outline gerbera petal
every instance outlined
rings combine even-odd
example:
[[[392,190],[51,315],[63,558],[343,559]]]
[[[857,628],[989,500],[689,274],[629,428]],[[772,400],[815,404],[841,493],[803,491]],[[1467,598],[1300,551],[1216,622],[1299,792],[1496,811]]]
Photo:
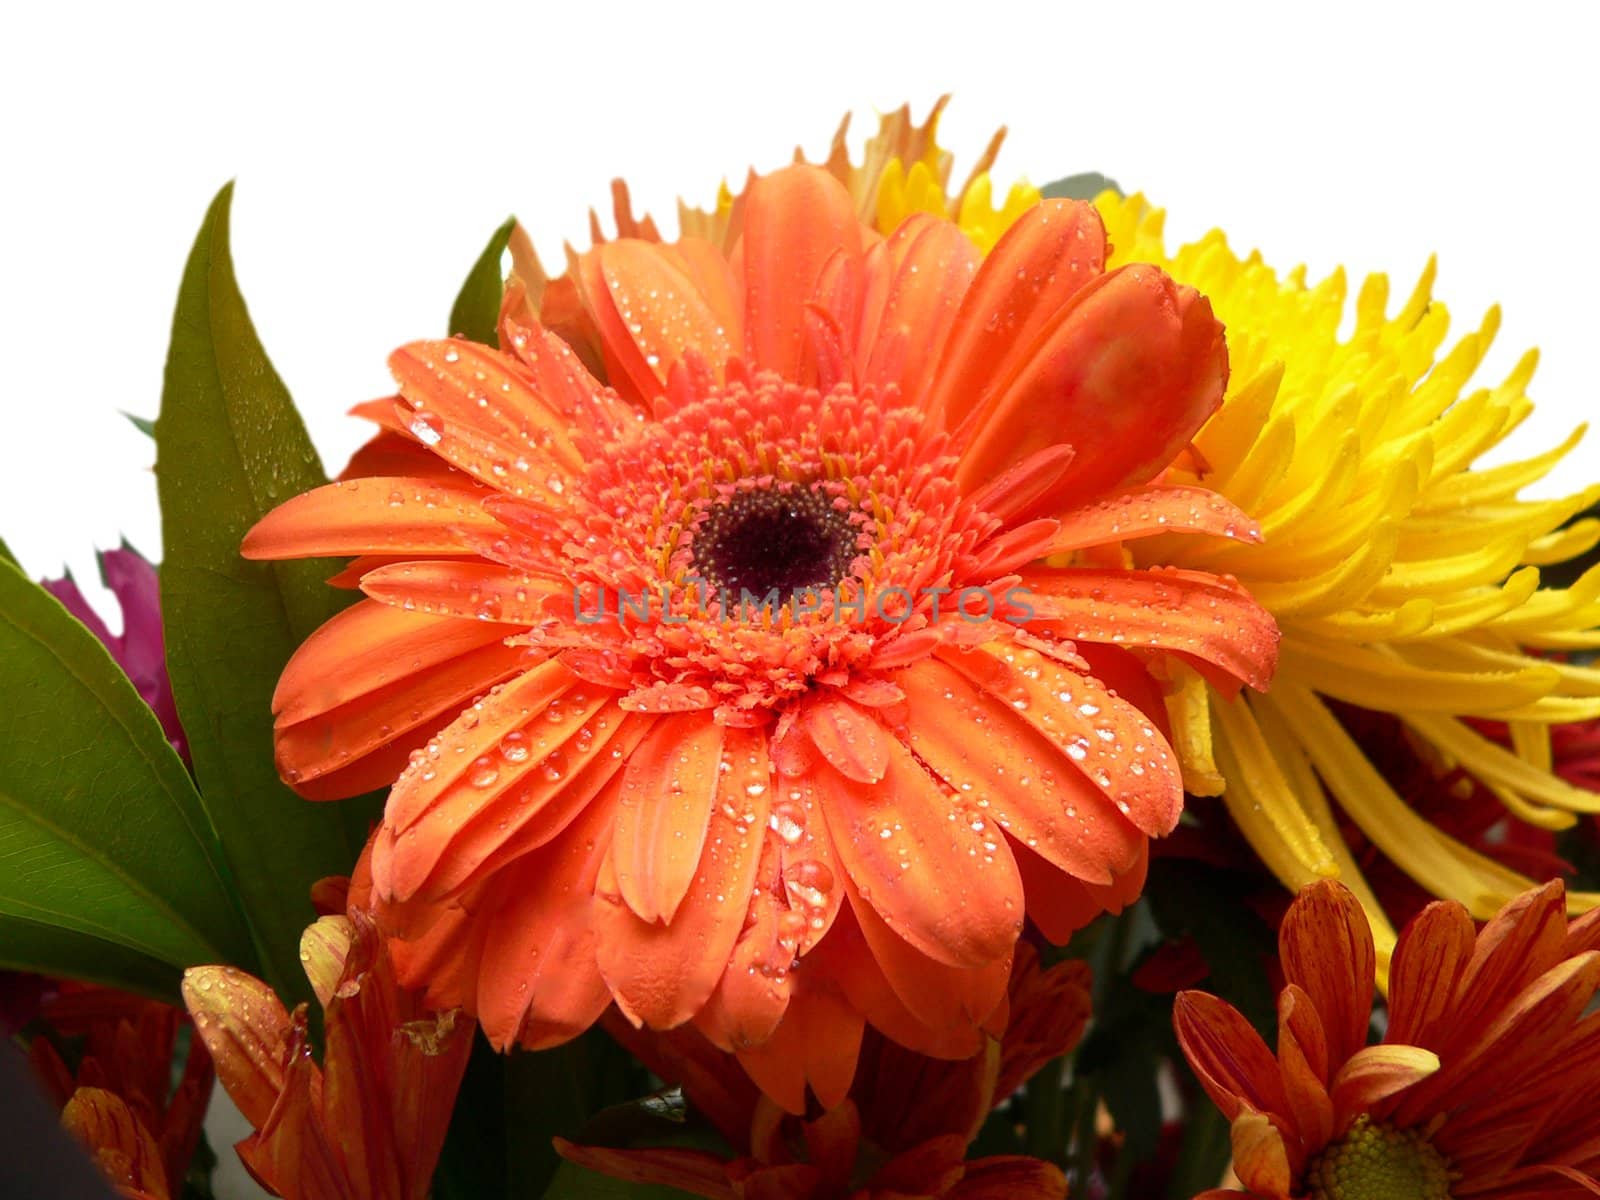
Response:
[[[1030,725],[1006,703],[977,687],[970,679],[938,659],[928,659],[897,677],[907,696],[909,716],[906,736],[912,751],[958,793],[977,804],[1004,831],[1059,870],[1089,882],[1106,884],[1133,862],[1145,838],[1057,745]]]
[[[526,723],[529,717],[543,711],[579,681],[559,662],[549,661],[531,669],[508,684],[495,689],[430,741],[427,753],[401,776],[390,795],[385,814],[385,823],[402,834],[457,781],[477,770],[476,760],[493,752],[498,754],[503,739]]]
[[[1178,287],[1159,270],[1137,264],[1109,274],[1080,291],[1039,336],[1027,359],[969,419],[970,430],[955,479],[966,491],[1036,451],[1062,442],[1097,451],[1076,456],[1041,504],[1059,507],[1081,504],[1119,488],[1146,482],[1168,465],[1221,402],[1227,375],[1227,354],[1221,327],[1207,300],[1191,289]]]
[[[548,618],[547,603],[575,605],[571,588],[556,580],[491,563],[434,560],[395,563],[367,572],[360,581],[361,590],[370,598],[406,610],[467,620],[509,623],[525,626],[538,625]]]
[[[1011,959],[1009,955],[981,967],[964,968],[948,966],[930,959],[896,935],[846,879],[846,885],[858,927],[886,979],[907,1009],[920,1021],[934,1029],[983,1026],[1004,996],[1011,972]]]
[[[861,253],[861,234],[848,193],[832,176],[817,168],[797,165],[754,179],[744,197],[745,228],[741,243],[745,302],[745,348],[751,368],[775,371],[785,379],[806,382],[802,366],[806,327],[804,314],[826,263],[841,248],[848,256]]]
[[[882,779],[888,764],[890,734],[873,715],[840,696],[823,693],[801,710],[800,721],[824,760],[847,777],[862,783],[875,783]]]
[[[1242,588],[1212,575],[1173,568],[1120,571],[1073,568],[1055,571],[1032,571],[1022,576],[1034,618],[1062,636],[1078,640],[1154,647],[1186,655],[1201,669],[1226,686],[1238,680],[1258,690],[1266,689],[1276,663],[1279,631],[1271,615]]]
[[[1166,835],[1174,827],[1183,806],[1183,788],[1176,759],[1149,716],[1113,694],[1095,677],[1069,670],[1029,648],[981,648],[975,652],[942,655],[944,661],[1020,714],[1025,721],[1057,745],[1138,829],[1152,836]]]
[[[1225,1117],[1232,1121],[1248,1108],[1263,1113],[1285,1113],[1287,1105],[1276,1060],[1258,1033],[1236,1009],[1218,998],[1202,992],[1184,991],[1176,997],[1173,1013],[1174,1027],[1185,1055],[1203,1087]]]
[[[983,966],[1007,955],[1021,925],[1023,896],[1015,864],[998,831],[989,831],[978,809],[943,791],[900,742],[889,740],[886,772],[878,784],[862,784],[824,766],[814,774],[835,851],[857,888],[894,932],[933,959],[954,966]]]
[[[806,1112],[805,1092],[808,1086],[823,1109],[832,1109],[845,1101],[855,1073],[864,1027],[863,1015],[826,982],[816,983],[809,975],[798,984],[783,1019],[769,1039],[760,1045],[737,1049],[739,1062],[764,1091],[793,1114]]]
[[[499,741],[472,760],[469,769],[452,777],[398,836],[379,840],[374,867],[384,893],[395,900],[444,895],[484,869],[488,858],[514,839],[528,849],[527,825],[539,826],[538,845],[556,835],[574,817],[583,795],[593,796],[615,771],[614,763],[602,759],[598,773],[585,770],[599,753],[592,742],[608,743],[610,733],[622,725],[612,692],[576,689],[542,704],[531,704],[528,717],[506,716],[498,705],[488,711],[491,722],[506,721]],[[575,743],[583,729],[588,729],[591,746],[580,750]]]
[[[886,244],[893,268],[881,316],[875,324],[874,344],[857,347],[867,358],[861,382],[879,389],[896,384],[906,404],[919,404],[927,389],[930,377],[956,318],[960,302],[977,269],[982,256],[955,224],[918,213],[901,224]]]
[[[760,747],[763,731],[726,729],[721,758],[728,770],[716,768],[717,792],[697,869],[686,895],[670,923],[645,922],[624,901],[609,859],[596,886],[595,920],[600,942],[599,965],[624,1015],[657,1028],[671,1028],[689,1019],[705,1003],[724,971],[746,917],[766,824],[767,794],[749,789],[768,786],[769,768]]]
[[[662,395],[669,371],[688,354],[697,355],[719,379],[736,343],[737,329],[729,329],[713,305],[703,296],[677,247],[630,238],[601,244],[580,258],[579,269],[587,304],[600,332],[602,349],[613,385],[643,401]]]
[[[1369,924],[1360,906],[1348,889],[1332,881],[1321,881],[1302,890],[1292,904],[1279,930],[1279,950],[1285,978],[1305,991],[1318,1012],[1327,1040],[1329,1062],[1342,1063],[1366,1044],[1376,972],[1375,949]]]
[[[391,683],[357,695],[337,707],[294,722],[278,719],[275,744],[276,763],[283,778],[309,798],[327,798],[338,774],[347,776],[342,785],[368,773],[360,769],[369,761],[393,768],[386,778],[376,766],[382,784],[392,783],[405,763],[405,756],[387,753],[396,744],[412,750],[443,715],[454,712],[495,685],[529,668],[528,650],[492,641],[425,670],[414,670]],[[336,791],[330,794],[340,797],[358,792]]]
[[[1103,222],[1092,206],[1074,201],[1046,200],[1017,220],[990,252],[963,298],[955,329],[951,332],[926,409],[942,420],[946,429],[957,428],[1072,295],[1099,275],[1104,266],[1106,248]]]
[[[433,814],[442,813],[446,805],[436,806],[417,823],[420,830],[434,824],[434,837],[419,836],[396,842],[390,854],[389,882],[396,891],[422,897],[443,898],[457,893],[477,878],[486,876],[545,844],[562,832],[619,773],[625,760],[646,734],[654,718],[622,712],[609,697],[603,707],[574,728],[570,712],[555,724],[535,723],[527,729],[529,758],[537,769],[504,792],[493,805],[478,805],[459,826]]]
[[[332,710],[352,700],[415,673],[426,672],[458,656],[521,631],[519,627],[497,627],[491,623],[468,622],[407,611],[365,599],[345,609],[325,623],[298,648],[286,666],[273,697],[272,710],[281,726]]]
[[[555,841],[512,865],[495,883],[500,906],[478,917],[486,924],[486,943],[494,949],[481,960],[476,1006],[479,1023],[493,1048],[503,1051],[520,1039],[524,1048],[538,1050],[573,1038],[593,1024],[610,1003],[610,993],[597,965],[595,935],[590,919],[594,888],[601,861],[609,851],[615,803],[595,802]]]
[[[1226,498],[1207,489],[1188,486],[1154,485],[1104,497],[1090,504],[1050,515],[1060,523],[1046,553],[1057,554],[1107,543],[1173,533],[1205,534],[1252,544],[1261,542],[1260,524]]]
[[[255,560],[366,554],[454,554],[469,550],[461,535],[468,532],[491,538],[501,527],[480,503],[491,492],[484,488],[413,477],[377,477],[333,483],[296,496],[273,509],[252,528],[241,545],[241,555]]]
[[[776,839],[766,838],[748,916],[718,985],[694,1021],[711,1041],[725,1051],[759,1045],[767,1041],[783,1019],[792,996],[794,978],[792,967],[797,956],[798,926],[803,927],[807,918],[789,908],[768,882],[780,876],[780,855]]]
[[[562,487],[550,485],[550,473],[580,470],[583,459],[573,443],[569,419],[539,399],[516,361],[490,348],[463,339],[414,343],[392,353],[388,364],[412,413],[408,422],[413,434],[454,466],[491,487],[526,500],[559,504]]]
[[[718,770],[723,758],[723,729],[697,713],[669,715],[659,720],[629,758],[623,774],[613,850],[616,879],[622,897],[643,921],[670,923],[697,872],[719,783]]]

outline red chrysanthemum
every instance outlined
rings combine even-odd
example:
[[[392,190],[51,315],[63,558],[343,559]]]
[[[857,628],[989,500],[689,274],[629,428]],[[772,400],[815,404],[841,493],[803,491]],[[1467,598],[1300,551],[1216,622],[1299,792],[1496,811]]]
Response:
[[[1377,962],[1370,928],[1360,905],[1343,885],[1326,881],[1301,891],[1279,932],[1286,987],[1279,995],[1277,1056],[1234,1008],[1207,993],[1181,993],[1173,1013],[1179,1041],[1204,1088],[1231,1123],[1236,1172],[1248,1194],[1266,1200],[1371,1200],[1375,1197],[1575,1200],[1600,1193],[1600,1114],[1587,1084],[1600,1057],[1600,1017],[1585,1014],[1600,986],[1600,910],[1568,923],[1559,882],[1526,892],[1478,931],[1460,902],[1432,902],[1401,934],[1391,964],[1386,1030],[1380,1044],[1367,1045]],[[1219,1199],[1241,1193],[1218,1188],[1204,1194]]]
[[[1117,542],[1163,531],[1256,538],[1246,516],[1205,491],[1157,481],[1220,401],[1227,371],[1222,331],[1205,300],[1147,265],[1104,273],[1105,233],[1091,206],[1049,200],[1019,220],[985,260],[952,222],[916,214],[886,240],[861,227],[839,182],[803,165],[754,180],[740,202],[733,247],[618,239],[577,259],[562,326],[591,330],[605,386],[509,292],[497,351],[459,339],[410,345],[391,358],[401,397],[363,409],[386,426],[350,478],[281,505],[245,541],[252,558],[361,554],[346,576],[368,596],[313,635],[287,668],[275,702],[280,769],[307,797],[340,797],[397,779],[369,857],[371,897],[404,979],[477,1016],[494,1044],[550,1045],[588,1027],[613,999],[632,1020],[665,1029],[690,1020],[760,1070],[792,1073],[837,1102],[867,1020],[907,1046],[952,1057],[973,1053],[1001,998],[1025,911],[1056,939],[1140,890],[1148,838],[1172,829],[1184,794],[1149,664],[1179,654],[1222,683],[1265,684],[1277,638],[1271,619],[1232,581],[1188,571],[1129,568]],[[755,1063],[779,1027],[806,1031],[799,1055]]]

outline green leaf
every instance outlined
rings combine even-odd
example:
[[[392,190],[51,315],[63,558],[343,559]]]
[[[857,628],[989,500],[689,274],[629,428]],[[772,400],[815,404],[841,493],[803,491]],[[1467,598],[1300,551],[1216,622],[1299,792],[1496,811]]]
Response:
[[[176,1005],[181,1003],[179,988],[181,968],[130,948],[56,925],[9,915],[0,915],[0,969],[25,971],[113,987]]]
[[[20,568],[20,564],[13,553],[3,539],[0,539],[0,560]]]
[[[1098,172],[1085,172],[1068,176],[1050,183],[1041,188],[1041,195],[1045,198],[1061,198],[1091,201],[1107,189],[1122,197],[1125,193],[1116,181]]]
[[[361,848],[369,814],[361,805],[307,803],[279,782],[274,766],[270,701],[280,671],[297,645],[342,605],[341,595],[324,583],[338,565],[329,561],[248,563],[237,552],[246,531],[278,503],[327,481],[289,395],[261,347],[235,280],[229,249],[230,184],[220,192],[207,213],[185,269],[177,304],[156,433],[158,482],[166,554],[160,576],[169,673],[195,767],[259,945],[265,978],[291,1004],[310,995],[298,958],[299,933],[314,917],[307,890],[319,877],[350,872]]]
[[[0,752],[0,961],[53,974],[126,978],[137,991],[165,985],[154,966],[226,961],[255,966],[249,936],[209,816],[157,719],[99,641],[44,590],[10,564],[0,564]]]
[[[484,344],[498,348],[497,328],[504,284],[504,273],[500,264],[516,222],[515,217],[509,217],[494,233],[471,269],[458,294],[450,314],[448,332]]]
[[[141,432],[152,439],[156,437],[155,421],[123,411],[122,415]]]

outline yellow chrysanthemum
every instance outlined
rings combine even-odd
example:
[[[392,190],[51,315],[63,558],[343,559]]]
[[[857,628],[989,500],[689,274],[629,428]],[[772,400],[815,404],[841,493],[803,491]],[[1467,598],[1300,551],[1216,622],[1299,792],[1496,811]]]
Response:
[[[1442,354],[1450,318],[1431,296],[1432,263],[1405,304],[1390,318],[1387,278],[1375,274],[1359,289],[1354,332],[1340,339],[1347,289],[1342,271],[1311,287],[1300,270],[1281,277],[1257,256],[1239,257],[1217,231],[1169,255],[1162,242],[1162,215],[1141,196],[1098,198],[1118,262],[1152,261],[1208,296],[1228,330],[1232,379],[1224,406],[1199,434],[1191,473],[1261,519],[1265,540],[1259,547],[1186,545],[1167,537],[1134,548],[1137,556],[1235,575],[1275,614],[1284,633],[1279,671],[1269,696],[1213,703],[1198,680],[1186,680],[1174,709],[1191,766],[1191,790],[1221,792],[1231,814],[1270,868],[1291,888],[1336,873],[1359,893],[1386,946],[1394,937],[1341,840],[1328,801],[1329,794],[1382,852],[1427,889],[1487,917],[1530,881],[1455,841],[1421,818],[1391,788],[1328,709],[1328,698],[1395,715],[1441,758],[1482,778],[1516,817],[1550,829],[1572,825],[1576,813],[1600,811],[1600,795],[1572,787],[1550,772],[1549,725],[1600,716],[1600,671],[1527,653],[1600,647],[1600,568],[1569,588],[1540,588],[1538,568],[1579,554],[1600,540],[1600,521],[1567,521],[1600,499],[1600,486],[1564,500],[1517,499],[1577,443],[1581,429],[1558,448],[1526,461],[1476,471],[1472,465],[1533,411],[1525,391],[1538,357],[1530,351],[1499,386],[1467,390],[1499,324],[1498,310]],[[1462,720],[1473,716],[1509,721],[1514,751],[1487,740]],[[1600,897],[1576,894],[1571,905],[1588,908]]]

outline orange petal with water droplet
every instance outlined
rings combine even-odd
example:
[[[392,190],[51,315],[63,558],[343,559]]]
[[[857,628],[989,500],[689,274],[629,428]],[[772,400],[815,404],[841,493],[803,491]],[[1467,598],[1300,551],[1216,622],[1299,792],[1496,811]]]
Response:
[[[1108,274],[1076,293],[1041,332],[1017,371],[971,417],[955,481],[969,491],[1036,451],[1064,442],[1081,451],[1040,502],[1042,512],[1078,504],[1146,482],[1167,466],[1221,402],[1227,376],[1227,354],[1221,325],[1212,315],[1209,302],[1191,289],[1179,287],[1157,268],[1138,263]]]
[[[697,872],[718,787],[724,748],[723,729],[697,712],[662,716],[630,756],[623,772],[613,849],[613,864],[621,897],[643,921],[670,923]]]
[[[182,986],[184,1002],[215,1064],[218,1078],[239,1110],[256,1128],[264,1124],[285,1084],[285,1070],[291,1031],[289,1015],[270,987],[241,970],[225,966],[201,966],[187,969]]]
[[[582,470],[583,460],[572,441],[568,418],[543,402],[533,390],[522,367],[515,360],[491,348],[461,339],[411,343],[390,355],[389,366],[411,415],[404,417],[411,432],[453,466],[493,488],[529,500],[559,503],[562,487],[550,484],[549,474]]]
[[[934,367],[955,322],[962,298],[980,265],[981,254],[955,224],[921,212],[908,217],[885,243],[893,270],[884,295],[882,312],[874,324],[873,344],[862,344],[856,351],[866,359],[860,383],[880,389],[890,385],[898,386],[905,404],[920,405]],[[890,344],[897,338],[904,347],[898,354],[889,353]]]
[[[1011,845],[1024,887],[1027,914],[1047,940],[1058,946],[1066,946],[1076,932],[1085,927],[1105,911],[1101,903],[1093,897],[1083,883],[1013,839]]]
[[[842,249],[848,257],[861,254],[861,229],[846,189],[824,170],[798,164],[753,179],[744,197],[745,226],[739,252],[743,265],[745,351],[752,370],[773,370],[790,382],[809,383],[803,364],[806,324],[804,315],[829,258]]]
[[[275,733],[275,755],[280,774],[305,796],[314,799],[338,798],[393,783],[407,763],[405,753],[390,755],[386,751],[397,744],[405,752],[426,739],[427,731],[490,687],[527,669],[528,651],[494,641],[355,697],[338,707],[289,724],[281,721]],[[376,778],[366,789],[358,785],[367,778]]]
[[[580,258],[579,269],[585,301],[599,329],[610,380],[625,394],[645,402],[661,395],[670,369],[690,351],[702,357],[720,381],[724,364],[734,351],[737,328],[730,329],[701,290],[676,246],[625,239],[599,245]],[[708,266],[703,257],[697,266]],[[721,290],[732,291],[730,282]]]
[[[280,559],[367,554],[460,554],[470,549],[461,536],[468,532],[491,538],[503,528],[482,506],[481,499],[493,493],[464,481],[451,485],[432,479],[409,477],[369,477],[325,485],[294,497],[273,509],[248,532],[239,551],[247,559]]]
[[[971,807],[946,794],[898,740],[888,740],[887,769],[877,784],[865,784],[823,767],[814,773],[835,852],[864,898],[895,933],[933,959],[952,966],[983,967],[1009,954],[1023,917],[1021,880],[999,829],[987,828]]]
[[[1146,839],[1061,749],[1003,702],[942,661],[929,658],[898,677],[909,698],[908,738],[913,752],[953,788],[1014,839],[1061,870],[1083,881],[1106,884],[1131,867]]]
[[[1182,808],[1184,794],[1177,760],[1153,718],[1107,689],[1096,677],[1071,670],[1029,648],[982,648],[970,654],[946,653],[939,657],[1021,716],[1029,725],[1052,741],[1105,794],[1137,829],[1151,836],[1163,836],[1174,828]]]
[[[519,1041],[526,1049],[543,1049],[575,1037],[595,1022],[610,1003],[610,991],[598,969],[594,929],[591,922],[594,889],[601,862],[609,850],[615,803],[599,802],[590,805],[557,839],[506,868],[493,887],[499,905],[476,917],[487,924],[485,943],[491,950],[482,957],[477,993],[477,1018],[492,1046],[501,1052]]]
[[[620,724],[612,693],[585,688],[554,699],[508,729],[497,743],[472,760],[470,769],[454,777],[396,840],[385,842],[376,867],[386,894],[396,900],[439,898],[487,876],[508,856],[495,853],[515,838],[525,850],[555,837],[619,767],[612,759],[603,760],[604,769],[586,774],[582,769],[593,761],[609,738],[591,736],[588,752],[581,752],[571,743],[580,730],[602,720],[611,729]],[[538,841],[524,835],[528,825],[538,826]]]
[[[472,771],[475,760],[498,747],[503,738],[573,687],[576,678],[559,663],[551,660],[533,668],[488,695],[445,728],[429,744],[438,751],[427,753],[398,779],[386,805],[385,824],[397,831],[405,831],[456,781]]]
[[[1112,495],[1084,506],[1050,514],[1060,524],[1045,553],[1058,554],[1103,544],[1170,533],[1193,533],[1224,537],[1253,545],[1262,542],[1260,524],[1221,495],[1201,487],[1156,485]]]
[[[719,782],[694,878],[669,924],[641,920],[624,899],[609,858],[596,885],[595,919],[599,942],[599,966],[624,1014],[653,1028],[668,1029],[687,1021],[707,1000],[722,974],[745,921],[765,833],[767,794],[751,795],[749,785],[766,779],[757,750],[763,731],[725,729],[722,753],[728,771],[712,770]]]
[[[869,784],[879,782],[887,769],[890,734],[875,717],[837,694],[820,690],[815,699],[801,708],[801,723],[824,758],[832,767],[853,780]]]
[[[1276,666],[1279,631],[1274,618],[1241,587],[1227,584],[1212,574],[1166,569],[1117,571],[1071,568],[1025,572],[1021,580],[1037,623],[1047,631],[1078,641],[1109,643],[1170,651],[1192,658],[1209,679],[1221,672],[1225,686],[1239,680],[1258,690],[1266,690]]]
[[[577,611],[572,587],[563,581],[492,563],[465,561],[434,560],[396,563],[370,571],[361,578],[360,588],[370,598],[404,610],[459,619],[526,626],[540,625],[551,617],[547,605],[554,605],[558,613],[565,604],[568,614]]]
[[[855,1073],[864,1030],[863,1016],[828,983],[816,983],[802,972],[782,1021],[766,1043],[737,1051],[740,1063],[766,1094],[791,1113],[800,1114],[806,1111],[805,1093],[808,1086],[823,1109],[832,1109],[845,1102]]]

